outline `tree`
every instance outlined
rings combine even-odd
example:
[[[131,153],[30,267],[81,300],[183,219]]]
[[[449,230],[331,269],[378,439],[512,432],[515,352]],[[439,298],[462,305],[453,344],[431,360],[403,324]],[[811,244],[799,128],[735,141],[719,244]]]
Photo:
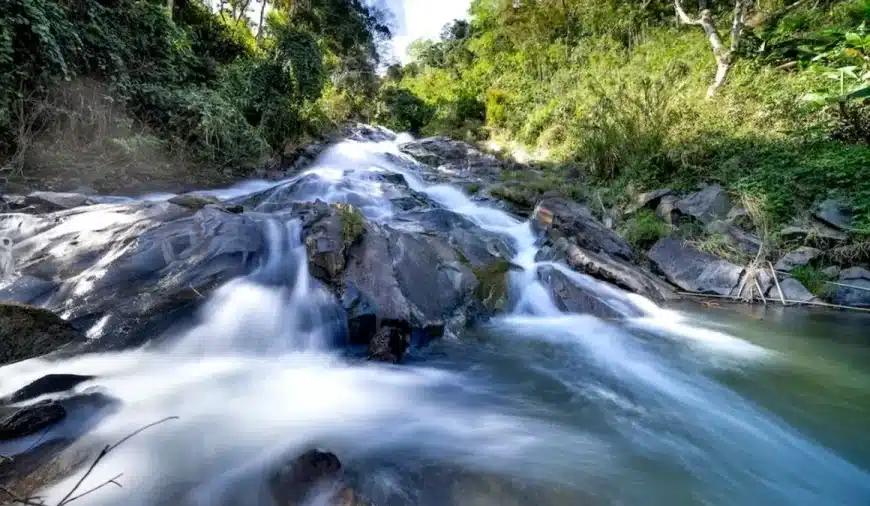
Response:
[[[265,14],[267,6],[267,0],[262,0],[260,13],[258,27],[256,37],[258,48],[262,43],[262,38],[264,30]]]
[[[736,57],[743,32],[750,0],[734,0],[733,15],[731,26],[731,36],[730,45],[726,46],[722,39],[715,22],[713,12],[710,5],[710,0],[699,0],[698,17],[691,17],[683,6],[683,0],[674,0],[675,9],[681,24],[700,26],[703,30],[709,41],[717,66],[715,77],[707,92],[707,97],[713,97],[720,87],[724,84]]]

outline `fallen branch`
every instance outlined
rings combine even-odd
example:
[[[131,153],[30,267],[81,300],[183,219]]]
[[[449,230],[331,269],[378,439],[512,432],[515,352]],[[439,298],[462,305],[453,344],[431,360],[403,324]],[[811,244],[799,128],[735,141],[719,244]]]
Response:
[[[805,301],[785,299],[785,302],[794,304],[816,306],[840,309],[845,309],[866,312],[870,312],[870,308],[857,307],[853,306],[833,304],[819,301]],[[702,298],[708,298],[727,299],[736,302],[742,301],[739,297],[730,295],[704,294],[706,293],[683,291],[676,291],[678,295],[688,296]]]
[[[784,294],[779,283],[777,274],[774,267],[771,262],[767,262],[771,272],[781,300],[783,305],[786,305]]]

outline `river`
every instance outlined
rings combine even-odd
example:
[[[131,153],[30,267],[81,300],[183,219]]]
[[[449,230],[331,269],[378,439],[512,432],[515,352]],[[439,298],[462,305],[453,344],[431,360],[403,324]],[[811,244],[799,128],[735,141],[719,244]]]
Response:
[[[332,345],[335,307],[329,295],[309,277],[297,226],[292,220],[272,222],[268,256],[258,269],[215,290],[199,311],[198,324],[154,347],[51,361],[36,359],[0,368],[0,384],[4,395],[48,373],[95,374],[106,392],[122,401],[121,409],[97,420],[67,419],[56,431],[76,433],[84,422],[93,425],[78,445],[93,448],[116,441],[143,425],[170,416],[179,417],[137,435],[109,455],[87,481],[95,485],[120,473],[123,488],[107,487],[76,501],[83,505],[269,505],[265,476],[277,460],[316,446],[338,454],[359,492],[380,506],[765,505],[870,505],[870,318],[865,314],[740,306],[707,307],[688,302],[667,308],[564,269],[625,317],[613,320],[559,312],[536,278],[535,239],[528,224],[475,200],[450,185],[429,184],[383,155],[399,156],[393,142],[369,144],[345,142],[329,150],[306,175],[317,179],[307,198],[354,202],[370,220],[392,220],[367,172],[392,171],[403,174],[414,189],[511,241],[520,271],[511,274],[511,312],[460,334],[412,348],[404,364],[395,366],[364,361],[355,350]],[[277,183],[249,182],[211,195],[231,200]],[[51,503],[62,497],[80,475],[72,476],[46,492]],[[32,438],[0,444],[0,453],[13,454],[33,444]]]

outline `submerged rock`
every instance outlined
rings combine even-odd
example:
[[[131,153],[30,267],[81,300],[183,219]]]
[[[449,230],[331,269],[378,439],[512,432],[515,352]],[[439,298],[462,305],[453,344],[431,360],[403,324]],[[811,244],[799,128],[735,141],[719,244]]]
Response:
[[[271,494],[276,506],[303,506],[315,498],[320,499],[316,504],[327,506],[371,506],[351,488],[344,485],[344,475],[341,462],[334,453],[318,450],[311,450],[286,463],[273,473],[269,481]]]
[[[45,400],[32,405],[19,408],[13,408],[11,414],[2,414],[2,421],[0,421],[0,441],[18,438],[37,433],[61,421],[66,415],[66,409],[58,402],[51,400]]]
[[[860,267],[854,267],[841,271],[838,283],[832,297],[833,302],[837,304],[858,307],[870,307],[870,270]]]
[[[706,294],[731,295],[738,286],[744,272],[744,268],[702,252],[677,239],[665,238],[658,241],[649,252],[649,258],[670,282],[683,289],[688,291]]]
[[[798,267],[804,266],[809,264],[817,258],[822,255],[822,251],[815,248],[803,246],[784,255],[775,265],[775,269],[780,271],[789,272]]]
[[[0,303],[0,365],[36,357],[50,353],[68,344],[85,340],[84,334],[51,311],[40,308],[18,304]]]
[[[720,220],[725,219],[731,208],[731,203],[727,193],[724,188],[717,184],[713,184],[700,191],[686,197],[677,202],[677,207],[682,213],[693,217],[705,224],[707,224],[715,220]]]
[[[24,212],[41,213],[47,213],[65,210],[87,205],[91,203],[88,195],[76,193],[64,193],[56,192],[38,191],[30,194],[25,197],[23,203]]]

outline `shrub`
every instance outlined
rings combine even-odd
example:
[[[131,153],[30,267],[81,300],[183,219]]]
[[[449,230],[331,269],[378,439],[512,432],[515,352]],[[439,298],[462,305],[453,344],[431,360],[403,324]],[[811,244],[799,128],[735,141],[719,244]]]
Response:
[[[831,279],[820,270],[812,266],[804,265],[794,269],[791,274],[793,278],[801,282],[810,292],[819,297],[825,297],[830,289],[827,283]]]
[[[381,90],[379,101],[379,107],[374,120],[395,131],[411,133],[415,135],[419,134],[422,128],[430,121],[433,114],[432,108],[421,99],[407,89],[394,87],[386,87]]]
[[[647,250],[660,239],[667,236],[671,233],[671,227],[663,221],[652,211],[645,209],[641,209],[625,223],[623,231],[623,236],[634,248],[642,250]]]

